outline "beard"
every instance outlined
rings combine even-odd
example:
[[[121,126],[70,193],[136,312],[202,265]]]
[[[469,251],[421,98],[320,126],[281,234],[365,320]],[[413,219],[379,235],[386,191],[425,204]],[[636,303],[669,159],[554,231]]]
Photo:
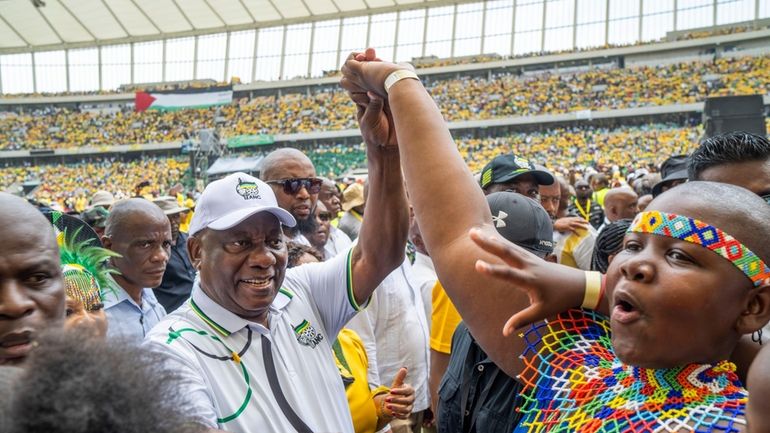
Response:
[[[307,236],[314,234],[318,228],[315,217],[314,216],[314,212],[311,212],[307,218],[303,219],[296,219],[297,224],[294,229],[295,231]]]

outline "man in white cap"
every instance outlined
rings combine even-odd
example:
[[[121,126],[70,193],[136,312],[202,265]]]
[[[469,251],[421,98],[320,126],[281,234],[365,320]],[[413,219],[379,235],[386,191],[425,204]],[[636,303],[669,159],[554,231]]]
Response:
[[[286,270],[287,252],[282,226],[293,227],[296,223],[291,214],[279,206],[272,188],[264,182],[243,173],[236,173],[208,185],[199,199],[189,230],[188,250],[193,264],[199,272],[190,300],[156,326],[146,339],[147,346],[166,356],[172,369],[178,370],[182,380],[180,392],[189,397],[188,414],[207,428],[241,432],[353,432],[351,417],[339,373],[332,356],[332,345],[338,332],[366,303],[379,282],[403,261],[408,222],[407,208],[398,155],[392,143],[369,145],[368,157],[371,186],[368,205],[375,211],[362,227],[358,243],[350,250],[326,262],[305,265]]]

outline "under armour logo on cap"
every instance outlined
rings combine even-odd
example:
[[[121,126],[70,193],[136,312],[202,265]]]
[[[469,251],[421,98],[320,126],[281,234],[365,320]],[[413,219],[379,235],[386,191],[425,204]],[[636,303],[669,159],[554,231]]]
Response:
[[[499,211],[497,216],[492,216],[492,219],[495,224],[496,228],[506,227],[507,223],[503,220],[508,217],[507,213],[501,210],[502,211]]]

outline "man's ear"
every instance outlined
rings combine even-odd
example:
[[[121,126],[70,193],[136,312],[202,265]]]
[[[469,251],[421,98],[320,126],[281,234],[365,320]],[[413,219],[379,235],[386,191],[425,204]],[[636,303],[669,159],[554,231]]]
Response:
[[[102,244],[103,248],[111,250],[112,244],[111,237],[106,235],[103,235],[101,239]]]
[[[187,244],[187,248],[189,257],[193,266],[197,270],[201,269],[200,268],[202,248],[200,234],[196,232],[196,235],[188,237]]]
[[[766,279],[760,286],[750,289],[747,303],[743,313],[739,317],[736,325],[738,331],[742,334],[750,334],[760,329],[770,321],[770,279]]]

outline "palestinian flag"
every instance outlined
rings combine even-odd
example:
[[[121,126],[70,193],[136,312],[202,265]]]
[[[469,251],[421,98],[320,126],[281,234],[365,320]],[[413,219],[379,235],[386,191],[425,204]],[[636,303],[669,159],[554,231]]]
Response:
[[[233,93],[231,85],[226,87],[191,88],[166,91],[140,91],[135,93],[135,112],[142,112],[146,110],[151,110],[170,111],[193,108],[204,108],[217,105],[226,105],[232,102]]]

